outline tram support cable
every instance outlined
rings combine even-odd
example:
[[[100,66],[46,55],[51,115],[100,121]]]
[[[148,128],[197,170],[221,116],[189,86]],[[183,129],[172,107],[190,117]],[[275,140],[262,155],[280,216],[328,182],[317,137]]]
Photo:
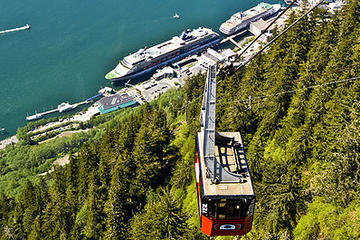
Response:
[[[278,15],[262,32],[245,48],[236,58],[237,59],[241,57],[257,40],[274,24],[291,6],[296,3],[297,0],[293,0],[283,11],[279,14]]]
[[[252,56],[245,62],[237,67],[235,70],[236,71],[238,71],[241,67],[246,65],[247,64],[254,58],[261,53],[269,46],[273,43],[280,37],[284,34],[300,21],[305,17],[317,7],[325,1],[327,0],[320,0],[319,2],[310,9],[293,23],[268,43],[260,50]]]

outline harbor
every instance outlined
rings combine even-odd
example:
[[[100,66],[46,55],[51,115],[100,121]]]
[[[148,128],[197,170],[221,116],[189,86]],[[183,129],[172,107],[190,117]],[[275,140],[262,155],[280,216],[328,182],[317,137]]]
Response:
[[[77,108],[78,106],[92,103],[90,112],[83,113],[74,115],[73,119],[79,119],[79,121],[84,121],[98,114],[103,114],[127,107],[131,107],[148,102],[153,100],[170,89],[183,86],[185,79],[201,72],[205,72],[206,66],[212,62],[217,62],[225,66],[230,64],[237,66],[251,57],[272,35],[272,29],[269,30],[244,54],[238,59],[238,53],[245,49],[251,40],[252,36],[256,36],[262,32],[276,15],[276,14],[265,19],[260,18],[250,23],[248,27],[228,36],[220,36],[219,40],[216,44],[212,44],[202,49],[198,52],[194,51],[183,59],[177,59],[174,63],[170,63],[153,69],[154,75],[149,79],[139,84],[133,85],[128,81],[122,81],[121,84],[125,84],[126,87],[117,92],[112,93],[106,96],[99,93],[93,97],[88,98],[82,97],[84,100],[74,104],[70,104],[63,106],[66,110],[63,111],[58,108],[54,108],[50,110],[41,112],[35,111],[35,114],[26,117],[26,120],[31,121],[43,118],[52,114],[65,112]],[[101,105],[102,102],[96,102],[96,98],[109,97],[108,101],[112,95],[110,103],[115,103],[110,107],[107,105]],[[1,32],[19,31],[29,29],[31,25],[26,25],[23,27],[5,30]],[[276,24],[281,29],[287,16],[283,16]],[[59,103],[67,99],[59,99]],[[69,100],[76,101],[76,97]],[[55,115],[61,119],[61,115]],[[8,129],[9,125],[3,125]],[[8,131],[12,132],[11,127]],[[145,46],[144,51],[147,51]],[[161,43],[157,45],[161,46]]]
[[[0,58],[0,167],[1,239],[144,239],[281,240],[332,239],[360,239],[360,133],[360,0],[348,0],[340,11],[332,14],[323,6],[330,6],[325,0],[316,0],[315,6],[297,6],[294,0],[280,11],[261,17],[263,9],[269,11],[280,1],[266,0],[237,1],[234,8],[233,0],[208,2],[164,1],[86,1],[79,7],[79,1],[41,1],[41,10],[36,1],[26,5],[27,14],[21,14],[22,7],[10,10],[11,0],[4,0],[3,13],[13,16],[0,29],[22,26],[28,21],[33,26],[32,30],[1,34],[0,52],[11,51]],[[233,25],[227,35],[219,28],[232,17]],[[34,13],[47,16],[48,24],[33,18]],[[60,39],[56,44],[50,40],[54,36]],[[93,4],[99,8],[89,8]]]
[[[256,15],[252,21],[248,21],[246,27],[236,31],[223,39],[219,39],[219,35],[210,29],[201,27],[193,30],[187,29],[179,35],[164,43],[161,43],[153,47],[140,49],[136,53],[128,55],[119,63],[117,67],[105,76],[112,82],[121,80],[127,86],[116,93],[113,89],[103,89],[99,90],[98,94],[84,101],[74,104],[63,103],[54,109],[39,113],[26,117],[26,120],[31,121],[40,119],[47,115],[59,112],[65,112],[73,109],[81,105],[89,103],[97,98],[101,99],[94,103],[90,115],[105,114],[120,109],[128,107],[133,107],[153,100],[160,95],[173,88],[182,87],[185,79],[200,73],[204,73],[209,65],[216,63],[226,66],[231,64],[239,66],[240,62],[234,62],[237,58],[237,52],[246,47],[249,37],[244,37],[250,33],[256,36],[261,33],[276,16],[280,9],[278,4],[273,5],[260,3],[257,7],[260,16],[264,10],[267,14],[266,21]],[[177,57],[174,53],[178,45],[184,48],[198,37],[201,38],[205,36],[210,36],[210,44],[204,44],[204,47],[190,51],[191,54]],[[130,84],[131,79],[149,71],[151,69],[157,69],[150,79],[135,85]],[[160,59],[162,53],[166,59],[170,57],[178,60],[171,64],[172,60],[168,60],[163,65],[158,59],[155,64],[148,60],[153,58]],[[249,54],[242,56],[245,60],[249,58],[256,48],[260,47],[261,43],[259,42],[249,50]],[[228,47],[222,48],[220,47],[229,41],[235,48]],[[277,25],[283,26],[286,16],[277,22]],[[135,68],[145,68],[145,71],[137,73]],[[236,23],[232,19],[231,27],[236,27]],[[267,37],[271,36],[271,30],[267,33]],[[142,65],[137,66],[137,62],[141,62]],[[267,39],[262,38],[261,41],[265,42]],[[62,110],[62,104],[66,107]],[[124,71],[123,75],[118,73]],[[224,28],[222,24],[220,30]],[[239,38],[240,42],[235,41]]]
[[[16,133],[17,128],[25,125],[27,113],[31,115],[42,112],[54,108],[59,104],[66,101],[71,103],[83,101],[94,94],[102,85],[112,87],[109,81],[103,79],[104,75],[114,67],[119,57],[124,56],[146,46],[151,46],[166,40],[188,28],[203,26],[210,28],[217,32],[219,27],[225,16],[229,17],[238,9],[246,9],[258,3],[232,1],[228,2],[226,7],[220,2],[212,6],[214,12],[207,18],[208,13],[202,12],[204,4],[200,4],[189,10],[187,6],[182,4],[169,12],[169,4],[160,4],[161,11],[155,16],[144,9],[137,12],[135,18],[140,20],[133,25],[125,24],[123,29],[115,23],[117,19],[110,15],[106,15],[96,28],[79,26],[75,20],[79,14],[75,11],[70,11],[67,20],[49,23],[47,19],[63,19],[61,14],[54,10],[41,14],[31,14],[21,19],[5,19],[0,28],[2,30],[24,26],[27,22],[31,27],[29,31],[8,33],[2,35],[5,39],[1,47],[2,53],[0,65],[4,73],[2,77],[3,84],[0,91],[3,96],[9,96],[11,92],[20,94],[12,94],[11,100],[4,98],[0,99],[1,113],[0,120],[1,126],[5,127],[11,136]],[[205,20],[195,25],[191,25],[199,18],[189,13],[201,11],[201,16]],[[100,8],[107,12],[112,12],[110,3],[104,2]],[[98,38],[87,38],[93,29],[97,32]],[[58,111],[43,117],[61,116]],[[90,5],[86,6],[91,11],[100,7]],[[172,18],[175,13],[179,15],[179,19]],[[54,4],[61,8],[62,3],[58,2]],[[92,46],[91,52],[84,46]],[[143,3],[151,9],[151,4]],[[128,7],[134,4],[127,2]],[[132,80],[133,85],[138,80]],[[120,15],[126,13],[121,10]],[[155,21],[150,24],[151,18]],[[33,6],[39,5],[38,1]],[[17,5],[14,1],[11,5]],[[75,1],[73,5],[79,5]],[[125,82],[119,82],[123,86]],[[79,110],[75,109],[71,114]],[[150,28],[155,25],[154,29]]]

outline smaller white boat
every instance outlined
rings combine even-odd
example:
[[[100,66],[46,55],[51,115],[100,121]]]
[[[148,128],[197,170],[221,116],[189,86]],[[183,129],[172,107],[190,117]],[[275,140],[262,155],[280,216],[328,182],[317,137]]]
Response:
[[[69,111],[75,108],[75,106],[70,104],[66,102],[61,103],[59,106],[58,104],[57,110],[58,108],[59,112],[64,112]]]
[[[26,26],[11,29],[0,31],[0,34],[12,32],[24,30],[30,29],[32,27],[28,24],[24,25]]]
[[[5,128],[1,128],[0,131],[3,132],[5,131]]]
[[[176,12],[175,15],[172,17],[175,19],[179,19],[180,17]]]

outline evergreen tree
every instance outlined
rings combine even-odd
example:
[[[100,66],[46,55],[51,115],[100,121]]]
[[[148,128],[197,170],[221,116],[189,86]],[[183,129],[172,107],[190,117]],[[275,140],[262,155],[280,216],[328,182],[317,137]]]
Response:
[[[132,174],[128,164],[132,160],[129,156],[121,157],[112,171],[112,176],[111,185],[109,191],[109,198],[105,205],[105,209],[107,217],[106,220],[106,230],[105,239],[126,239],[127,237],[128,222],[132,215],[132,209],[133,201],[129,193],[129,189],[131,184],[132,178]]]
[[[146,205],[143,213],[135,215],[133,220],[131,224],[130,239],[181,239],[183,235],[187,230],[186,220],[187,218],[181,211],[181,209],[178,205],[177,200],[172,197],[169,190],[160,189],[158,194],[150,193],[148,194],[147,205]]]

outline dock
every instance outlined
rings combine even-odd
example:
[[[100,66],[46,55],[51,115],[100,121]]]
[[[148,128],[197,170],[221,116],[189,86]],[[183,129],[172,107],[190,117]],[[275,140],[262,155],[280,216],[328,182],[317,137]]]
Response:
[[[219,44],[222,44],[228,41],[230,41],[236,45],[238,47],[239,47],[235,40],[232,40],[235,38],[243,34],[249,30],[246,30],[248,29],[244,30],[228,37],[222,40],[221,40]]]
[[[30,25],[28,24],[24,25],[26,26],[11,29],[5,30],[0,31],[0,34],[12,32],[24,30],[30,29]]]
[[[27,121],[37,120],[42,118],[47,115],[50,114],[54,113],[59,112],[59,109],[55,108],[57,109],[51,109],[53,110],[46,111],[39,113],[35,113],[34,115],[28,116],[26,118]],[[78,106],[90,103],[90,101],[86,101],[88,100],[77,103],[71,105],[74,107],[70,110],[77,108]]]
[[[236,46],[239,48],[241,48],[241,46],[232,38],[228,39]]]
[[[85,102],[89,102],[95,100],[95,99],[100,97],[103,96],[103,93],[100,93],[96,95],[85,100]]]

